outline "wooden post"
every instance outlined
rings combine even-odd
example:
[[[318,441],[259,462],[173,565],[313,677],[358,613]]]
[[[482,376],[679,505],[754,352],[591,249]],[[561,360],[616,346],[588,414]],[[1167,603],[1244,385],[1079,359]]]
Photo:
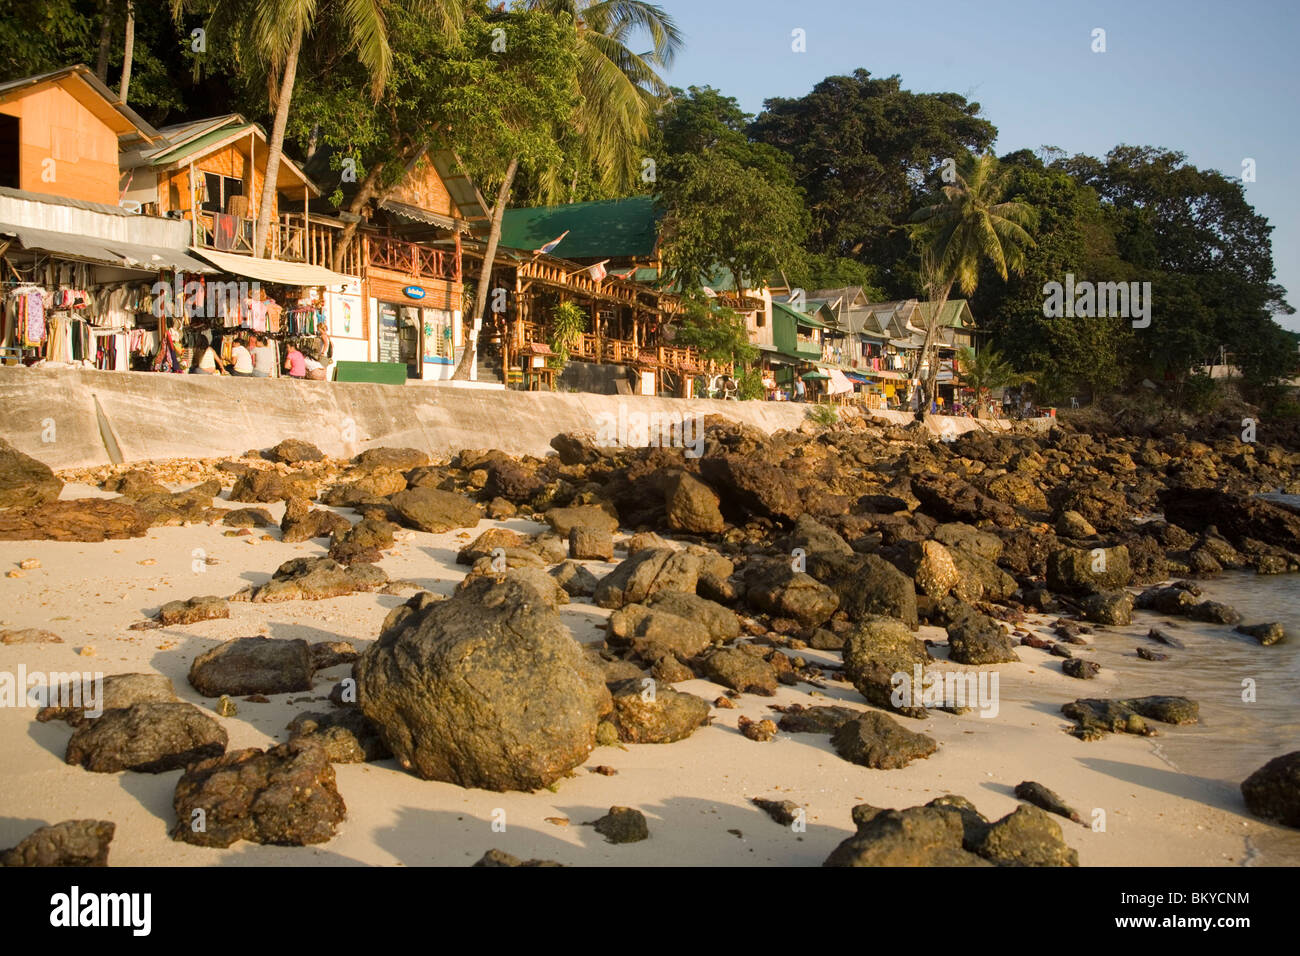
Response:
[[[194,168],[192,160],[189,164],[188,182],[189,186],[189,200],[188,204],[190,209],[192,225],[192,246],[198,246],[197,229],[197,218],[198,214],[196,204],[196,184],[194,178]]]

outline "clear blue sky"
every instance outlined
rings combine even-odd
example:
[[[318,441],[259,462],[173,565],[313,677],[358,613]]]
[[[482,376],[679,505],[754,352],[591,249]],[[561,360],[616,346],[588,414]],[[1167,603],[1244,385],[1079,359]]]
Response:
[[[757,113],[766,97],[803,95],[820,79],[862,67],[878,77],[899,74],[905,88],[921,92],[952,91],[977,101],[999,131],[997,152],[1048,145],[1101,157],[1115,144],[1152,145],[1183,151],[1191,163],[1240,178],[1243,157],[1256,159],[1256,181],[1246,185],[1248,200],[1271,222],[1277,281],[1288,290],[1288,301],[1300,310],[1300,181],[1295,174],[1300,155],[1300,2],[1293,0],[1126,0],[1117,3],[1068,0],[930,0],[919,2],[840,0],[658,0],[685,33],[686,47],[666,77],[674,86],[711,85],[738,99],[745,110]],[[1106,53],[1092,53],[1092,30],[1106,29]],[[792,52],[791,32],[805,30],[807,52]],[[1300,331],[1300,313],[1280,321]]]

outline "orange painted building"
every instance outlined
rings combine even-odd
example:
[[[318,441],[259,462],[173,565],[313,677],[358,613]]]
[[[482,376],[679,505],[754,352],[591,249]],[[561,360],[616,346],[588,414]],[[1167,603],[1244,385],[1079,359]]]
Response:
[[[36,193],[117,206],[120,196],[119,154],[121,149],[150,145],[158,140],[158,132],[125,105],[85,66],[77,65],[53,72],[0,84],[0,186]]]

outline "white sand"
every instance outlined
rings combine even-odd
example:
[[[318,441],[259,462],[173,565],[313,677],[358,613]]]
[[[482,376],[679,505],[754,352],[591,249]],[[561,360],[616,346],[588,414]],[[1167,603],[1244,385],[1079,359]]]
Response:
[[[782,686],[775,699],[746,695],[687,740],[667,745],[598,746],[585,766],[547,792],[501,794],[420,780],[389,762],[335,766],[348,817],[330,843],[305,849],[238,844],[224,851],[171,841],[172,792],[181,772],[97,774],[63,763],[70,728],[61,722],[38,723],[31,708],[0,708],[0,847],[12,845],[38,826],[71,818],[104,818],[118,824],[109,859],[115,865],[313,864],[466,865],[494,846],[515,855],[583,865],[818,865],[852,830],[850,807],[861,802],[902,809],[950,792],[965,795],[991,820],[1015,809],[1014,785],[1033,779],[1053,789],[1090,822],[1095,807],[1105,811],[1104,833],[1059,819],[1067,841],[1086,865],[1240,865],[1248,859],[1246,838],[1266,828],[1219,786],[1182,774],[1163,763],[1152,740],[1121,735],[1086,744],[1065,734],[1060,705],[1079,696],[1106,697],[1118,692],[1112,670],[1087,683],[1066,677],[1048,652],[1021,647],[1021,664],[1000,665],[1000,711],[995,719],[935,712],[925,721],[899,721],[940,741],[938,753],[898,771],[869,770],[838,758],[825,735],[783,733],[767,744],[749,741],[736,731],[737,718],[773,716],[768,704],[865,704],[848,684]],[[217,702],[200,697],[185,680],[191,660],[223,639],[257,634],[310,641],[349,639],[362,651],[401,596],[362,594],[318,602],[231,605],[231,619],[157,630],[127,630],[166,601],[207,594],[228,595],[250,583],[260,583],[288,558],[324,554],[323,541],[296,544],[223,537],[223,526],[153,528],[145,538],[95,544],[0,542],[0,572],[36,557],[42,566],[15,579],[0,576],[0,628],[43,627],[60,634],[64,644],[0,646],[0,670],[159,672],[171,678],[178,696],[210,710]],[[530,521],[481,522],[477,530],[438,535],[414,533],[379,565],[390,575],[448,594],[468,569],[453,563],[458,547],[495,523],[524,532],[541,530]],[[223,719],[232,749],[287,740],[286,724],[301,711],[330,709],[323,699],[349,666],[319,672],[313,693],[278,695],[265,705],[238,700],[238,715]],[[612,804],[636,807],[647,815],[651,838],[636,844],[612,846],[583,822],[601,817]],[[754,796],[791,800],[806,809],[806,833],[778,825],[748,802]],[[600,642],[607,611],[577,602],[562,611],[578,641]],[[700,679],[675,685],[712,701],[725,689]],[[1151,686],[1125,692],[1177,693],[1153,677]],[[64,498],[103,493],[82,486],[65,488]],[[496,810],[504,810],[505,832],[492,829]],[[587,771],[598,764],[618,769],[613,777]],[[806,651],[808,658],[836,661],[839,656]],[[1092,654],[1105,665],[1106,638]],[[943,640],[941,629],[926,629],[921,636]],[[598,576],[613,565],[591,562]],[[266,506],[278,520],[283,505]],[[195,564],[206,555],[219,563]],[[77,656],[89,644],[95,655]]]

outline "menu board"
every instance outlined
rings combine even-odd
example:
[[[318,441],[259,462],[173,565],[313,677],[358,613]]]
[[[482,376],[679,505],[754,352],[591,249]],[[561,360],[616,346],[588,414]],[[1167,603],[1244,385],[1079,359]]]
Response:
[[[389,363],[398,363],[402,362],[399,337],[398,307],[380,302],[378,310],[378,358],[380,362]]]

